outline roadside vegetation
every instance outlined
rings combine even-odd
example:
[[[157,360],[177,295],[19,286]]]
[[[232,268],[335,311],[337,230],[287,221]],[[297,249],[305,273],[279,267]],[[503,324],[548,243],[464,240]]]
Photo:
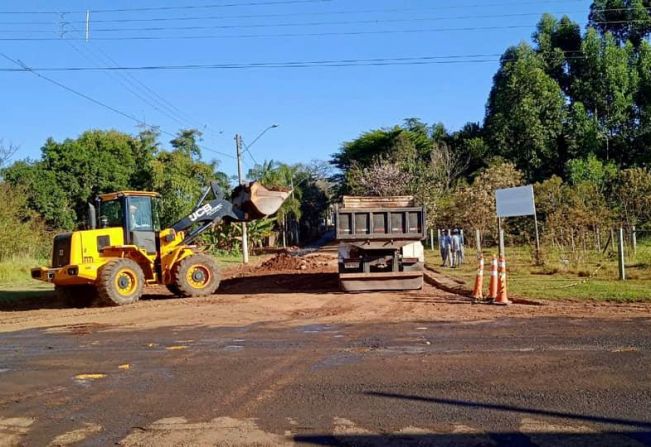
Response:
[[[393,127],[372,129],[341,145],[329,162],[289,165],[268,160],[254,166],[246,176],[270,186],[294,190],[276,217],[249,225],[251,247],[294,245],[317,237],[327,221],[329,206],[342,195],[412,195],[426,208],[428,228],[463,228],[471,238],[478,229],[486,245],[494,244],[497,236],[494,189],[534,184],[543,251],[535,257],[525,249],[512,249],[512,290],[525,296],[549,297],[640,298],[644,294],[635,281],[650,280],[651,261],[644,258],[651,229],[651,27],[651,0],[594,0],[589,12],[589,25],[585,30],[569,18],[543,14],[530,40],[505,49],[488,98],[484,119],[451,132],[443,123],[428,124],[415,117]],[[17,148],[0,143],[0,192],[6,200],[0,211],[0,283],[22,279],[21,265],[36,264],[49,257],[52,233],[84,227],[86,203],[96,194],[124,189],[158,191],[163,197],[161,213],[164,227],[189,212],[203,187],[216,180],[227,192],[235,181],[219,170],[218,162],[206,162],[202,156],[201,131],[183,128],[166,146],[156,128],[143,128],[136,136],[112,130],[89,130],[65,141],[46,140],[39,160],[20,160],[9,163]],[[624,288],[613,276],[613,230],[623,227],[628,235],[641,234],[641,260],[630,260],[629,280]],[[200,242],[212,253],[235,258],[240,253],[240,227],[219,225]],[[507,219],[505,227],[511,246],[533,246],[534,234],[533,219]],[[467,265],[454,274],[463,275],[476,267]],[[577,277],[589,280],[564,288]]]
[[[638,245],[638,254],[626,260],[628,281],[618,281],[618,266],[615,253],[610,252],[605,255],[596,251],[585,252],[582,257],[572,259],[565,250],[553,249],[545,254],[546,262],[540,266],[532,262],[535,250],[530,246],[506,246],[508,294],[521,298],[559,300],[584,300],[626,302],[651,301],[651,240],[645,240]],[[442,267],[442,262],[437,246],[433,252],[428,246],[426,250],[426,262],[428,267],[454,279],[472,290],[478,269],[477,250],[470,247],[466,248],[464,264],[457,268]],[[497,247],[482,249],[485,261],[484,293],[487,293],[489,283],[492,257],[497,255]]]
[[[651,90],[651,2],[638,0],[597,0],[591,5],[588,28],[584,30],[569,18],[543,15],[532,35],[532,43],[522,42],[505,50],[488,99],[483,123],[468,123],[459,130],[450,131],[441,123],[430,125],[413,117],[394,127],[371,130],[342,145],[332,162],[340,169],[339,184],[341,194],[367,195],[410,194],[426,207],[429,228],[463,228],[472,247],[478,230],[485,246],[495,245],[497,237],[495,189],[534,184],[542,250],[536,257],[528,247],[534,246],[535,232],[533,218],[506,218],[504,227],[511,249],[507,251],[511,274],[510,290],[521,296],[547,298],[650,299],[651,266],[648,239],[651,228]],[[628,279],[625,283],[617,281],[616,242],[619,228],[623,228],[628,242],[634,233],[641,239],[636,259],[630,258],[631,246],[627,247]],[[477,265],[473,263],[446,273],[472,283]]]

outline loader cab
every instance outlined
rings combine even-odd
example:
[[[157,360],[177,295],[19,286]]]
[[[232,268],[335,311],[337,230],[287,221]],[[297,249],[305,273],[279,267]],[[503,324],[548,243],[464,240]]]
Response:
[[[98,196],[99,206],[99,228],[123,228],[124,234],[124,244],[129,245],[135,245],[146,250],[148,254],[153,255],[158,252],[157,236],[160,231],[159,209],[160,205],[160,197],[157,193],[145,192],[122,191],[115,193],[106,194]]]

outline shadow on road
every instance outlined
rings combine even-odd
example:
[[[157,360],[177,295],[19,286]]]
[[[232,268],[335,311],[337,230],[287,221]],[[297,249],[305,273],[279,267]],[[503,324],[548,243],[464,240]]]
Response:
[[[638,428],[643,428],[651,431],[651,422],[647,421],[639,421],[627,419],[588,415],[578,414],[552,410],[536,409],[507,405],[477,402],[449,399],[390,393],[380,392],[365,392],[364,394],[371,396],[415,401],[479,409],[520,413],[532,415],[552,417],[598,423],[628,426]]]
[[[55,309],[68,307],[65,304],[56,298],[54,291],[46,290],[0,290],[0,311],[21,311],[41,309]]]
[[[289,273],[282,273],[240,277],[227,279],[222,281],[216,295],[246,295],[272,293],[278,294],[293,293],[331,293],[340,292],[337,273]],[[28,311],[40,309],[65,309],[74,307],[69,304],[57,298],[53,290],[11,290],[7,291],[0,291],[0,311]],[[152,287],[147,289],[145,295],[141,296],[141,301],[163,301],[177,299],[182,299],[171,294],[163,287]],[[98,306],[90,296],[87,304],[83,307]]]
[[[639,445],[651,445],[651,432],[612,432],[590,433],[560,433],[548,432],[531,434],[531,438],[523,433],[513,432],[496,433],[488,432],[473,434],[429,434],[377,435],[367,434],[353,435],[308,434],[294,436],[293,440],[298,443],[319,446],[342,446],[351,447],[355,446],[374,447],[422,446],[444,447],[456,446],[463,447],[484,447],[488,446],[531,447],[547,446],[564,447],[589,446],[594,447],[609,447]]]
[[[283,273],[232,278],[222,281],[217,294],[227,295],[232,294],[252,294],[275,293],[325,293],[340,292],[337,273]]]
[[[581,432],[547,431],[521,433],[516,431],[498,432],[455,433],[443,434],[432,433],[400,434],[303,434],[294,436],[294,441],[310,445],[323,446],[456,446],[518,446],[531,447],[545,445],[562,447],[569,446],[613,447],[618,446],[643,445],[651,446],[651,422],[612,417],[590,415],[567,412],[488,403],[380,392],[364,392],[368,396],[413,401],[483,410],[517,413],[591,423],[623,426],[623,430],[613,430]]]
[[[651,430],[651,422],[647,421],[636,421],[629,419],[616,418],[569,413],[563,411],[545,410],[534,408],[517,407],[512,405],[493,404],[485,402],[474,402],[462,400],[450,399],[445,399],[434,397],[415,396],[407,394],[386,393],[370,391],[365,393],[367,396],[386,397],[392,399],[400,399],[446,405],[453,405],[458,407],[475,408],[499,411],[507,411],[517,413],[521,413],[539,416],[548,416],[566,419],[570,419],[605,424],[623,425]]]

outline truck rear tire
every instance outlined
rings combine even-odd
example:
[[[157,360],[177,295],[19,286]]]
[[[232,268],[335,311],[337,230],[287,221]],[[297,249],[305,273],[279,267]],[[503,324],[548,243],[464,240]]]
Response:
[[[131,304],[137,302],[142,295],[145,281],[143,272],[139,265],[134,261],[126,258],[112,260],[100,268],[97,288],[99,299],[102,304],[113,306]]]
[[[178,290],[175,294],[186,297],[206,296],[214,294],[220,283],[221,277],[217,263],[213,258],[207,255],[199,253],[190,256],[182,260],[174,267],[173,274],[173,283],[171,288],[168,286],[169,291]]]

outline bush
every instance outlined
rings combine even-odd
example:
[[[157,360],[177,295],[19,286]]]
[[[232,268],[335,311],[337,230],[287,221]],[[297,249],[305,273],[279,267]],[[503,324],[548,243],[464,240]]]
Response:
[[[50,244],[50,237],[40,217],[27,207],[27,194],[20,188],[11,186],[6,183],[0,183],[0,194],[5,201],[0,208],[0,261],[10,260],[16,257],[39,258],[49,258]]]

